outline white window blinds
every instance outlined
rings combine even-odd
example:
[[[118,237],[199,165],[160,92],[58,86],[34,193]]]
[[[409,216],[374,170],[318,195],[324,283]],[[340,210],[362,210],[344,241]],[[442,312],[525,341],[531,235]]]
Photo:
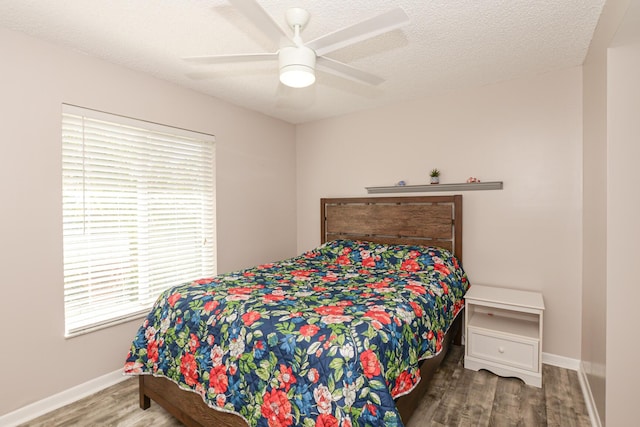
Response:
[[[65,335],[70,336],[131,319],[147,312],[161,291],[173,285],[215,275],[215,195],[214,140],[211,136],[67,105],[63,105],[62,126]]]

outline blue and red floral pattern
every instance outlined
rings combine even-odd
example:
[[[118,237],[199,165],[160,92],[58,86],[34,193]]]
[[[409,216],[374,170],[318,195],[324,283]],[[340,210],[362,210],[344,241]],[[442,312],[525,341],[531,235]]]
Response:
[[[463,306],[463,297],[470,284],[455,257],[445,250],[415,246],[381,245],[371,243],[339,240],[331,242],[295,258],[172,287],[161,295],[133,341],[124,370],[126,374],[150,374],[167,377],[183,388],[198,392],[211,408],[239,414],[252,426],[271,427],[306,426],[310,427],[403,426],[393,400],[411,391],[420,379],[418,361],[436,355],[441,349],[443,336]]]

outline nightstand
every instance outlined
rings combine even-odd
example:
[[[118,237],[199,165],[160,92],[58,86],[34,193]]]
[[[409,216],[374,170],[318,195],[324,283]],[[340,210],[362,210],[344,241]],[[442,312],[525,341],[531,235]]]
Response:
[[[544,303],[542,293],[477,285],[472,285],[466,295],[465,331],[466,337],[464,367],[473,370],[485,369],[501,376],[521,378],[526,384],[542,387],[542,343]]]

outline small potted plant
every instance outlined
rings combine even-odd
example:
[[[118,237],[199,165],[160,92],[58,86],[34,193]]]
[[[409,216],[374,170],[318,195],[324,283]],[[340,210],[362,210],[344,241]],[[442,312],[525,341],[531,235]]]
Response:
[[[440,172],[437,168],[435,168],[431,170],[430,175],[430,183],[433,184],[439,184],[439,180]]]

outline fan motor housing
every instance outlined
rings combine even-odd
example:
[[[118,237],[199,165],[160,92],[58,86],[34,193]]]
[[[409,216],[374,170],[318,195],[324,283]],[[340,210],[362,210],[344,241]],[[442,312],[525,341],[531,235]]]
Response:
[[[290,46],[279,49],[279,58],[280,80],[283,84],[292,87],[305,87],[315,83],[315,70],[316,56],[313,50],[304,46]]]

